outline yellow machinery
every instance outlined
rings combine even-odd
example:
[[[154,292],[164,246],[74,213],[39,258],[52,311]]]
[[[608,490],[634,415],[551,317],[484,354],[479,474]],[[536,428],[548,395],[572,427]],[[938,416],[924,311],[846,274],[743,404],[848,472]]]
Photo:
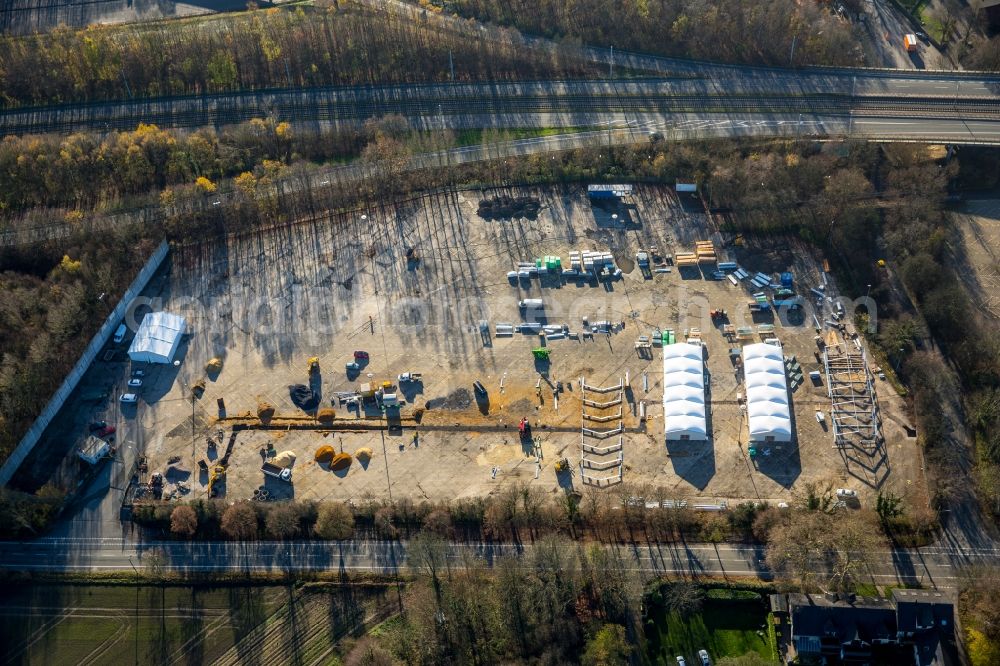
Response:
[[[309,373],[311,375],[318,373],[320,368],[319,361],[318,357],[311,357],[307,360]]]

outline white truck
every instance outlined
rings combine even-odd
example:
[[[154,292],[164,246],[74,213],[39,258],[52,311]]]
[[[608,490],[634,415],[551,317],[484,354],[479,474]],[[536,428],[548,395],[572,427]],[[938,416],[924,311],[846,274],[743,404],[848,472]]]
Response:
[[[269,462],[266,462],[261,465],[261,470],[265,475],[273,477],[291,484],[292,470],[288,468],[284,468]]]

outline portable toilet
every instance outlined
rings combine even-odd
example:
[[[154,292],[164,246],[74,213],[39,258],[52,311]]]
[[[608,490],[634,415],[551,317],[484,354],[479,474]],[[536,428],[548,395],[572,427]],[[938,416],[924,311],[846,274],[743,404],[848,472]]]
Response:
[[[790,289],[792,288],[793,280],[793,274],[790,272],[782,272],[780,275],[780,283],[783,288]]]

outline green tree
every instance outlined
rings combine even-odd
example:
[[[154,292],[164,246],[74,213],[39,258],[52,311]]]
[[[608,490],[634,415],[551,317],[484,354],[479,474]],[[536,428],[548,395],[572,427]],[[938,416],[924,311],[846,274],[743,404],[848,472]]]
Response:
[[[210,83],[218,90],[223,90],[232,88],[235,84],[237,80],[237,69],[236,64],[231,53],[223,50],[218,50],[210,59],[207,64],[207,71]]]
[[[587,643],[581,662],[586,666],[626,666],[629,662],[629,658],[632,652],[632,648],[626,640],[625,629],[622,625],[614,624],[604,624]]]

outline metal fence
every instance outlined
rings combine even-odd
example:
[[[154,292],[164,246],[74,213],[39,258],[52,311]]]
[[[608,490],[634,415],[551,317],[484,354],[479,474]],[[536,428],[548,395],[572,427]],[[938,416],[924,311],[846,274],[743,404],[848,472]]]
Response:
[[[58,413],[89,367],[124,317],[129,305],[145,288],[152,276],[161,266],[169,251],[169,244],[164,240],[156,249],[94,337],[60,387],[0,469],[0,486],[7,484],[24,460],[37,444],[45,430]]]

